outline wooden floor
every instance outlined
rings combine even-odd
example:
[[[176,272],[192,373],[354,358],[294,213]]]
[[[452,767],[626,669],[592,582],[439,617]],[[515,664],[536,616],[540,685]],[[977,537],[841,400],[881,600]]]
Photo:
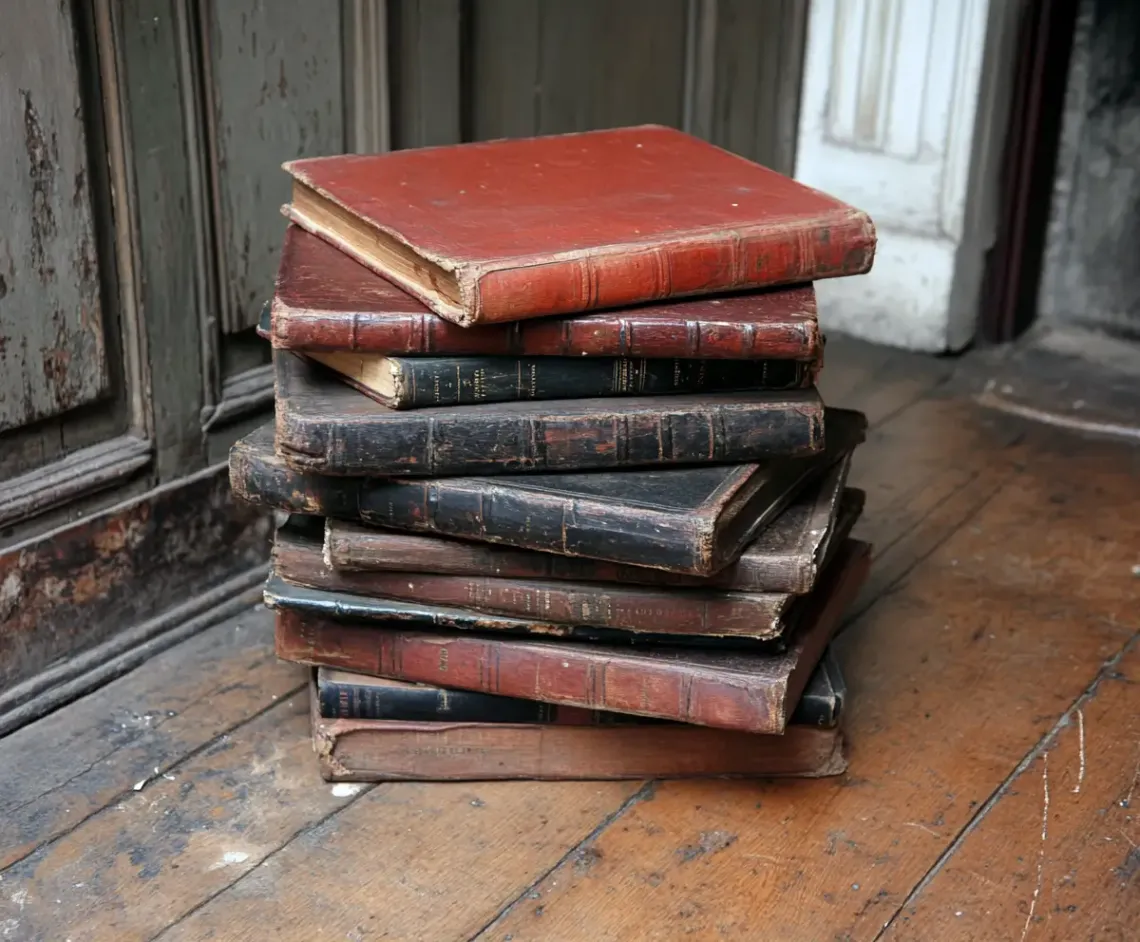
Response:
[[[856,460],[855,483],[868,490],[867,514],[857,533],[877,547],[873,578],[838,645],[849,683],[850,771],[840,779],[778,782],[405,784],[333,787],[319,780],[306,729],[306,697],[301,669],[274,662],[267,613],[257,611],[209,630],[98,692],[0,741],[0,940],[522,940],[772,939],[777,940],[1131,940],[1140,938],[1140,575],[1139,450],[983,410],[958,391],[947,363],[847,344],[829,347],[824,397],[868,412],[873,432]]]

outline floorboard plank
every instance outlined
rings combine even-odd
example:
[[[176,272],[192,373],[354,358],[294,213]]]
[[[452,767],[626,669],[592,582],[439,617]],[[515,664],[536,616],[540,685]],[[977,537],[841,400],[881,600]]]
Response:
[[[162,942],[209,939],[256,942],[269,938],[283,942],[307,942],[314,939],[393,939],[429,942],[467,938],[485,925],[506,902],[550,869],[612,814],[652,792],[640,792],[639,782],[493,783],[383,784],[356,803],[299,838],[226,891],[159,937]],[[590,857],[571,860],[570,867],[589,866]]]
[[[1067,942],[1074,939],[1123,940],[1134,938],[1140,926],[1140,674],[1140,649],[1134,644],[1119,664],[1105,672],[1093,692],[1069,716],[1066,723],[1005,791],[910,905],[906,906],[883,937],[884,942],[936,939],[1009,939],[1024,942]]]
[[[144,666],[71,705],[0,740],[0,870],[107,806],[139,782],[157,776],[182,758],[299,687],[305,679],[302,669],[276,661],[272,646],[272,618],[262,609],[228,620],[151,660]]]
[[[213,742],[210,746],[38,850],[5,872],[0,900],[0,922],[12,927],[14,938],[95,942],[125,942],[149,939],[227,886],[305,829],[316,824],[351,800],[319,780],[308,732],[307,692],[302,691]]]
[[[591,939],[755,938],[758,931],[777,939],[872,939],[973,815],[1094,678],[1101,665],[1121,650],[1133,632],[1135,578],[1129,570],[1140,553],[1140,519],[1124,519],[1118,509],[1134,501],[1135,459],[1126,453],[1041,454],[1027,443],[1026,464],[977,513],[872,607],[839,641],[850,689],[848,728],[852,745],[850,772],[841,780],[760,784],[668,783],[659,787],[655,802],[633,806],[584,849],[596,862],[586,871],[563,865],[478,938],[488,940],[575,939],[588,919]]]

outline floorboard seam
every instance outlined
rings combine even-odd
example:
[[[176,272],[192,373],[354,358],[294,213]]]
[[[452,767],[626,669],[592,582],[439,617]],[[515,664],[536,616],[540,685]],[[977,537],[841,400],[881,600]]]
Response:
[[[1097,693],[1101,684],[1140,640],[1140,632],[1136,632],[1129,638],[1115,655],[1103,662],[1092,681],[1055,723],[1024,756],[1010,773],[987,798],[938,857],[875,936],[872,942],[879,942],[904,911],[911,906],[997,803],[1005,796],[1016,779],[1032,765],[1047,749],[1059,732],[1072,722],[1072,717],[1088,703]]]
[[[468,938],[467,942],[474,942],[478,937],[491,930],[504,919],[522,902],[552,873],[587,847],[630,808],[643,801],[651,799],[659,782],[655,780],[650,780],[621,803],[616,809],[605,816],[589,834],[573,846],[549,868],[542,872],[518,894],[504,906],[486,923]]]
[[[359,800],[377,788],[378,784],[362,785],[361,790],[324,815],[300,828],[280,844],[231,881],[205,897],[149,938],[146,942],[155,942],[223,894],[245,879],[273,858],[291,845],[294,841],[317,828],[352,806]]]
[[[227,728],[161,770],[164,774],[180,767],[214,745],[221,739],[260,717],[289,699],[306,691],[309,684],[305,683],[284,693],[261,709],[244,717],[241,721]],[[30,848],[27,852],[0,869],[0,877],[36,853],[73,833],[94,817],[105,812],[132,795],[139,794],[132,786],[117,793],[99,808],[92,811],[67,828]],[[157,778],[155,775],[147,783]]]

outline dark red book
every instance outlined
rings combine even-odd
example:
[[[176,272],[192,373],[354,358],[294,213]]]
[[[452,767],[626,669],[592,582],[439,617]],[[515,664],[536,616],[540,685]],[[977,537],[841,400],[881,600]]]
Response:
[[[276,348],[426,356],[592,356],[604,357],[720,359],[821,361],[822,349],[814,288],[809,284],[737,294],[672,301],[586,315],[463,328],[431,312],[423,303],[321,239],[292,224],[287,227],[267,336]]]
[[[872,265],[876,238],[868,215],[827,195],[683,132],[655,125],[561,135],[474,143],[385,153],[301,159],[283,165],[294,179],[292,203],[284,209],[292,220],[406,289],[442,317],[465,326],[620,307],[655,300],[810,281],[867,272]]]
[[[850,539],[827,569],[786,651],[774,653],[662,647],[643,649],[561,641],[479,636],[452,631],[419,632],[350,622],[280,608],[277,613],[276,651],[282,659],[408,681],[594,709],[599,709],[757,733],[782,733],[811,675],[866,578],[870,562],[870,546]]]

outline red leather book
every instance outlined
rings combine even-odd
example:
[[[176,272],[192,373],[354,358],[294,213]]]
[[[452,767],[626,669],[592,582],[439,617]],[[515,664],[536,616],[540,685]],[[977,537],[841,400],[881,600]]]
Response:
[[[291,224],[286,232],[267,337],[280,349],[347,351],[392,355],[577,356],[715,359],[786,359],[818,362],[823,354],[814,290],[811,284],[714,297],[693,298],[563,318],[549,318],[465,329],[432,313],[423,303],[322,240]]]
[[[300,159],[283,165],[294,178],[292,202],[284,210],[292,220],[411,292],[440,316],[465,326],[628,306],[641,302],[861,274],[871,269],[875,246],[875,229],[868,215],[827,195],[680,131],[656,125],[563,135],[474,143],[380,154]]]
[[[870,546],[850,539],[825,573],[810,606],[786,650],[778,654],[672,648],[611,647],[568,641],[491,638],[446,631],[414,632],[392,627],[341,622],[288,610],[277,611],[276,650],[279,657],[316,666],[328,666],[395,679],[604,710],[755,733],[782,733],[816,665],[866,578],[870,561]]]

